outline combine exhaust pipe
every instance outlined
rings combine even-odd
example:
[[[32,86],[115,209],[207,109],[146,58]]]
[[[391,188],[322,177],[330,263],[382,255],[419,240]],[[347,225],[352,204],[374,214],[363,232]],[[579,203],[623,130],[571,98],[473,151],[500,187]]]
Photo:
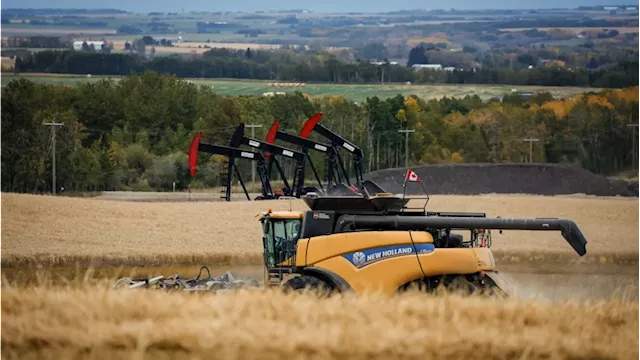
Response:
[[[334,232],[338,233],[357,230],[357,229],[402,230],[449,229],[486,229],[511,230],[556,231],[560,231],[564,238],[580,256],[585,255],[587,242],[577,225],[573,221],[566,219],[551,219],[541,218],[529,219],[507,218],[459,217],[429,216],[400,216],[342,215],[336,223]]]

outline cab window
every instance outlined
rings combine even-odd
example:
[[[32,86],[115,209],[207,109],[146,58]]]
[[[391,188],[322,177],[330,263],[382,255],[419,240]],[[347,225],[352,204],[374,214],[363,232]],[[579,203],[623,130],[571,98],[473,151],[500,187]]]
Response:
[[[274,265],[282,262],[294,256],[298,239],[300,238],[301,223],[301,219],[271,219],[265,222],[266,258],[268,265]]]

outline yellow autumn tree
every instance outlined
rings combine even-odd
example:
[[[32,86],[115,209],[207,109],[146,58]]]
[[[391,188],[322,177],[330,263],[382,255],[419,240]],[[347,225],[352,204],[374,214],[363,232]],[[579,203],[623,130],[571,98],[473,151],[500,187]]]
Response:
[[[610,103],[606,97],[597,95],[589,95],[587,98],[587,104],[590,105],[598,105],[606,108],[612,110],[614,109],[614,106]]]
[[[114,168],[121,166],[124,161],[124,156],[122,148],[118,142],[112,140],[109,142],[109,146],[107,152],[108,160],[110,165]]]
[[[635,85],[634,87],[630,87],[622,89],[616,90],[610,90],[606,91],[605,96],[608,98],[613,98],[619,100],[630,102],[638,102],[640,97],[639,91],[640,87]]]
[[[460,163],[464,162],[464,158],[462,156],[459,152],[452,152],[448,149],[440,145],[436,139],[435,141],[430,144],[425,149],[422,154],[420,159],[422,163],[440,164],[453,163]]]
[[[227,157],[223,155],[215,154],[210,157],[210,161],[218,165],[222,164],[227,161]]]
[[[543,104],[540,108],[546,110],[550,110],[554,112],[557,118],[562,118],[566,116],[576,104],[582,100],[582,95],[578,95],[576,96],[562,100],[563,99],[549,101]]]
[[[566,64],[564,61],[560,60],[552,60],[554,61],[550,61],[544,66],[549,67],[551,67],[564,68]]]
[[[493,119],[490,108],[485,108],[481,109],[474,109],[467,115],[467,119],[472,123],[476,125],[480,125],[490,123]]]
[[[333,95],[329,97],[329,103],[333,105],[334,104],[340,104],[346,102],[345,96],[341,94],[339,95]]]
[[[404,102],[404,106],[406,110],[406,119],[409,121],[414,121],[418,118],[418,114],[420,110],[419,106],[416,100],[412,97],[408,97]]]
[[[444,121],[446,123],[452,125],[460,125],[466,123],[469,119],[468,117],[464,115],[457,111],[455,111],[445,116]]]

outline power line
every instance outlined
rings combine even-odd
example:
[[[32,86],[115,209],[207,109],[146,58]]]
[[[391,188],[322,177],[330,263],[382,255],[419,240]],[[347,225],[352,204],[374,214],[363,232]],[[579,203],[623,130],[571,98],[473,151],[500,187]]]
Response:
[[[408,167],[408,156],[409,152],[408,147],[409,133],[412,133],[416,131],[414,130],[408,130],[404,129],[406,130],[398,130],[399,133],[405,133],[405,167]]]
[[[256,124],[246,124],[245,127],[251,128],[251,135],[254,140],[255,138],[255,128],[262,128],[263,126],[264,125]],[[252,167],[251,165],[252,173],[252,187],[255,188],[255,181],[256,167],[256,163],[252,161]]]
[[[56,152],[55,148],[56,144],[56,127],[60,126],[64,126],[64,123],[50,122],[52,123],[43,123],[44,126],[51,126],[52,132],[51,138],[52,140],[52,191],[53,195],[56,195]]]
[[[522,140],[530,143],[529,163],[530,163],[534,162],[532,160],[533,146],[533,142],[537,142],[540,140],[537,138],[526,138]]]
[[[626,126],[633,129],[633,133],[632,140],[633,141],[632,150],[633,168],[635,169],[637,164],[636,151],[636,137],[635,128],[639,128],[639,124],[627,124]]]

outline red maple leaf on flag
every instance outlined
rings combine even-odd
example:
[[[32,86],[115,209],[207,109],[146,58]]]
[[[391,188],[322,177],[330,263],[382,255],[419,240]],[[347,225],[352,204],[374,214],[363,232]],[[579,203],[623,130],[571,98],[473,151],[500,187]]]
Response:
[[[407,172],[406,176],[405,181],[409,181],[416,182],[420,181],[420,180],[416,173],[409,169]]]

